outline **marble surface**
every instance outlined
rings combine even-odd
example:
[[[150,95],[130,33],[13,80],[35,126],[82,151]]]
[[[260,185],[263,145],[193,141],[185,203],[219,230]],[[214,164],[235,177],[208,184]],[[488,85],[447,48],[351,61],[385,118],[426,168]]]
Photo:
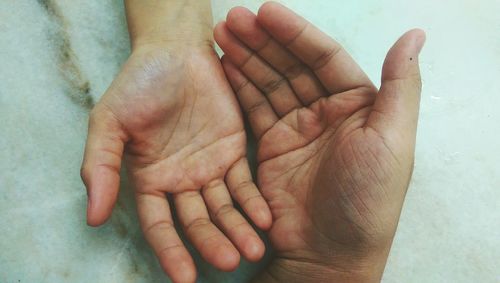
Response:
[[[129,53],[122,0],[0,0],[0,282],[168,282],[142,237],[126,180],[123,184],[119,202],[109,223],[98,230],[85,226],[86,193],[79,177],[88,111],[110,83]],[[397,37],[409,28],[420,27],[428,32],[428,41],[421,58],[424,84],[415,171],[383,282],[500,282],[500,136],[498,122],[500,118],[500,18],[500,2],[495,0],[432,0],[410,1],[385,0],[373,1],[290,0],[282,1],[303,14],[344,44],[373,80],[378,82],[385,53]],[[243,282],[259,269],[259,265],[244,263],[235,273],[220,273],[200,262],[200,282]],[[214,0],[215,18],[220,21],[231,6],[244,5],[255,10],[263,1]]]

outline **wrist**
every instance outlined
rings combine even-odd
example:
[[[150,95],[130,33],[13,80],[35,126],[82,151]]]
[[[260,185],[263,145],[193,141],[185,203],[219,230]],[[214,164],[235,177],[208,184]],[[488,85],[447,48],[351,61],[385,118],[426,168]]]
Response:
[[[313,260],[277,258],[272,261],[269,266],[258,275],[252,282],[254,283],[303,282],[342,282],[365,283],[380,282],[386,262],[386,257],[381,258],[363,259],[350,259],[338,264],[326,263]]]
[[[134,0],[125,0],[126,6],[128,24],[132,50],[146,46],[156,46],[173,50],[182,50],[186,48],[213,47],[212,29],[213,29],[212,17],[210,0],[154,0],[150,1]]]

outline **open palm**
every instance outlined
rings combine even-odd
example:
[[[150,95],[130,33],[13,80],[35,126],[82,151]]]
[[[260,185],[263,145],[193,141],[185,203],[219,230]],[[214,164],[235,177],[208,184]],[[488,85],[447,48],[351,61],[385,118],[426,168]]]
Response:
[[[206,260],[222,270],[233,270],[239,263],[239,250],[248,260],[258,260],[263,255],[264,249],[263,243],[243,216],[233,207],[232,198],[236,200],[259,228],[267,229],[271,223],[269,208],[253,183],[246,158],[246,139],[240,112],[232,91],[224,76],[219,60],[211,47],[203,47],[176,53],[154,46],[135,50],[119,75],[92,112],[90,119],[89,132],[82,172],[82,176],[89,192],[88,221],[90,225],[100,225],[109,217],[117,196],[121,161],[124,154],[127,169],[135,186],[138,211],[144,233],[166,271],[175,282],[194,282],[195,268],[191,258],[175,230],[166,193],[171,194],[180,223],[187,237]]]
[[[420,89],[417,57],[424,40],[422,32],[413,30],[401,38],[389,53],[384,66],[382,88],[378,91],[364,73],[341,46],[302,18],[279,4],[267,3],[260,10],[258,16],[243,8],[235,8],[228,15],[227,22],[217,25],[215,39],[224,51],[223,66],[258,140],[258,184],[271,209],[274,221],[269,233],[270,239],[277,252],[278,268],[293,267],[319,266],[325,270],[341,268],[358,264],[361,270],[364,263],[361,259],[367,255],[373,256],[387,253],[395,231],[404,196],[411,175]],[[295,282],[319,282],[305,274],[295,271]]]

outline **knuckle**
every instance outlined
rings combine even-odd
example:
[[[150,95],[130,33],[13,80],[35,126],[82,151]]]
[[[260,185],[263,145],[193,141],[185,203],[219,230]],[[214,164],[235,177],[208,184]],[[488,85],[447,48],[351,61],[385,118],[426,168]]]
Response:
[[[188,233],[194,230],[196,230],[200,228],[205,226],[210,225],[210,220],[207,218],[201,217],[193,220],[188,224],[186,225],[184,230]]]
[[[268,100],[262,99],[249,106],[246,110],[247,115],[248,114],[251,114],[256,112],[260,109],[265,105],[266,105],[267,101]]]
[[[305,70],[305,66],[304,65],[299,63],[296,63],[292,65],[287,67],[284,71],[284,75],[290,80],[292,80],[296,78],[302,74]]]
[[[152,231],[169,231],[173,229],[173,224],[171,221],[165,220],[160,220],[159,222],[153,223],[144,229],[144,233],[147,234],[148,234]]]
[[[250,202],[259,201],[259,200],[263,200],[262,197],[263,196],[259,193],[258,193],[254,195],[250,197],[249,197],[242,202],[244,203],[241,203],[241,206],[244,207],[248,206]]]
[[[324,50],[318,57],[314,58],[313,65],[313,69],[316,70],[320,69],[326,65],[340,52],[342,48],[337,46]]]
[[[234,189],[231,190],[233,194],[237,194],[240,193],[241,190],[249,189],[249,187],[253,186],[253,181],[251,180],[246,180],[239,183],[235,186],[234,185]]]
[[[277,78],[268,78],[263,86],[263,89],[265,93],[269,94],[274,92],[278,90],[282,85],[285,81],[285,79],[276,77]]]
[[[251,81],[246,80],[245,81],[238,85],[234,90],[237,95],[241,95],[245,87],[249,86],[250,82]]]
[[[234,210],[234,208],[232,204],[224,204],[215,212],[214,217],[215,219],[219,219],[224,217],[223,216],[233,212]]]

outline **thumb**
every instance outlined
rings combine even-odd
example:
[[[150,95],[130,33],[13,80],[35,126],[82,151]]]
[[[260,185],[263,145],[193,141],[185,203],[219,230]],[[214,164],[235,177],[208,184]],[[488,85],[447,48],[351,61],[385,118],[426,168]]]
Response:
[[[97,226],[103,224],[110,216],[118,195],[120,179],[120,169],[126,136],[119,123],[110,111],[97,105],[91,113],[89,121],[89,128],[83,163],[81,170],[81,177],[87,189],[88,196],[87,217],[87,223],[91,226]]]
[[[421,82],[418,58],[420,52],[425,42],[425,33],[421,30],[415,29],[404,34],[394,45],[388,53],[383,66],[381,87],[376,99],[366,126],[373,128],[389,142],[394,139],[414,142],[416,134],[416,130],[419,110],[421,87]]]

